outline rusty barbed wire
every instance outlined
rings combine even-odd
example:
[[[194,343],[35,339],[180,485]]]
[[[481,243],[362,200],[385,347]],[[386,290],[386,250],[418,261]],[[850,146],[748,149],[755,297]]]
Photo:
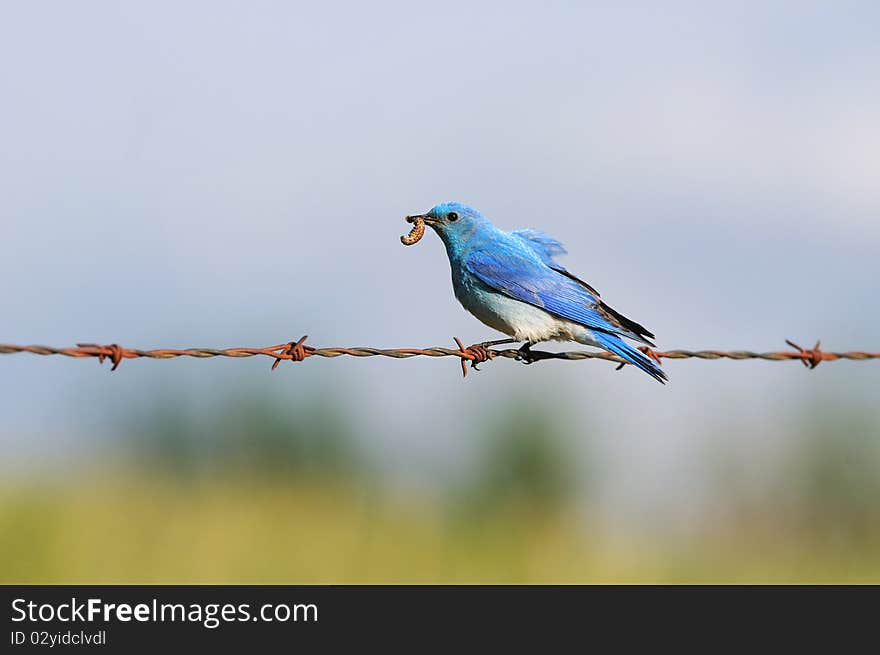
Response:
[[[455,357],[460,359],[463,375],[467,376],[468,366],[478,370],[477,365],[499,357],[522,360],[523,352],[517,349],[495,349],[480,343],[465,347],[459,338],[454,338],[456,348],[435,347],[425,348],[326,347],[319,348],[306,345],[307,335],[298,340],[261,348],[237,348],[217,349],[213,348],[159,349],[143,350],[123,347],[117,344],[108,345],[81,343],[74,347],[60,348],[38,345],[27,346],[0,344],[0,354],[28,353],[42,356],[57,355],[78,358],[86,357],[97,358],[101,364],[106,358],[112,362],[111,370],[115,371],[123,360],[140,358],[169,359],[181,357],[204,358],[223,357],[240,358],[263,356],[273,358],[272,371],[283,361],[301,362],[310,357],[336,358],[341,356],[360,357],[385,357],[397,359],[406,359],[414,357]],[[830,352],[821,350],[820,342],[808,350],[786,340],[792,351],[760,352],[741,350],[736,351],[679,349],[663,351],[642,347],[642,351],[659,362],[663,360],[697,359],[710,360],[728,359],[733,360],[800,361],[806,368],[813,369],[824,361],[846,360],[859,361],[880,359],[880,352],[849,351],[845,352]],[[599,351],[582,351],[554,352],[530,350],[529,362],[553,359],[573,361],[592,359],[603,360],[623,365],[627,363],[616,355]]]

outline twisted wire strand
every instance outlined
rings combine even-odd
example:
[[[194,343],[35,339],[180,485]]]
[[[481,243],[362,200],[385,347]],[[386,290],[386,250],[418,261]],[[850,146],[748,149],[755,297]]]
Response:
[[[603,351],[581,351],[555,352],[515,349],[493,349],[490,342],[465,347],[458,337],[454,338],[457,348],[434,347],[420,348],[330,347],[317,348],[305,345],[308,336],[302,336],[298,341],[259,348],[244,347],[221,349],[214,348],[158,349],[145,350],[123,347],[117,344],[78,344],[74,347],[61,348],[38,345],[24,345],[0,344],[0,354],[28,353],[42,356],[57,355],[72,357],[95,357],[102,363],[106,358],[112,362],[112,370],[116,370],[123,360],[140,358],[167,359],[182,357],[202,358],[225,357],[240,358],[262,356],[273,358],[272,371],[285,360],[300,362],[309,357],[335,358],[340,356],[361,357],[372,357],[376,356],[400,359],[416,357],[455,357],[460,359],[463,376],[467,376],[469,363],[471,368],[498,357],[521,360],[527,363],[550,359],[574,361],[592,359],[603,360],[615,363],[621,367],[628,362],[617,356]],[[834,361],[842,359],[857,361],[880,359],[880,352],[849,351],[845,352],[822,352],[819,341],[812,349],[803,348],[788,340],[787,344],[795,350],[770,352],[675,349],[667,351],[657,351],[647,347],[639,349],[659,363],[664,359],[747,360],[786,361],[797,360],[811,370],[824,361]],[[412,215],[404,219],[413,225],[409,233],[399,238],[404,245],[411,246],[418,242],[425,233],[425,215]]]
[[[84,357],[96,358],[102,363],[106,358],[112,362],[115,371],[123,360],[140,358],[169,359],[181,357],[204,358],[223,357],[240,358],[264,356],[274,359],[273,370],[283,361],[302,361],[309,357],[337,358],[342,356],[355,357],[384,357],[398,359],[417,357],[454,357],[460,359],[463,373],[466,377],[468,363],[474,368],[479,364],[495,358],[523,359],[523,351],[515,349],[494,349],[480,343],[465,347],[459,339],[455,337],[456,349],[438,346],[426,348],[319,347],[305,346],[306,335],[297,341],[260,348],[242,347],[221,349],[215,348],[155,349],[145,350],[123,347],[116,344],[78,344],[74,347],[61,348],[39,345],[22,345],[0,344],[0,354],[27,353],[44,356],[56,355],[79,358]],[[860,361],[880,359],[880,352],[851,351],[843,352],[830,352],[821,350],[819,341],[812,349],[803,348],[790,341],[786,341],[795,350],[770,352],[676,349],[663,352],[642,347],[642,351],[658,361],[688,359],[719,360],[719,359],[781,361],[798,360],[811,370],[825,361],[847,360]],[[531,350],[528,355],[531,361],[551,359],[573,361],[596,359],[621,364],[627,363],[616,355],[599,351],[582,351],[552,352]]]

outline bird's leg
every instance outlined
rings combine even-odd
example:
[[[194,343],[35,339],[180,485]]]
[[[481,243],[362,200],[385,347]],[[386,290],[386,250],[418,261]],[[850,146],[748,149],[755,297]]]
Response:
[[[523,362],[526,365],[534,363],[537,359],[531,351],[532,342],[526,341],[518,350],[518,355],[516,359]]]
[[[516,340],[511,338],[501,339],[481,342],[478,345],[484,348],[488,348],[493,346],[510,344],[518,342]]]

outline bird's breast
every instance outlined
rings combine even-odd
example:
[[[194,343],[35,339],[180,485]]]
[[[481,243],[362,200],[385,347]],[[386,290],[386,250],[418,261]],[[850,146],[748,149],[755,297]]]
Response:
[[[536,342],[561,338],[568,339],[572,329],[581,330],[581,327],[554,316],[542,309],[515,299],[488,287],[465,271],[459,275],[453,274],[453,286],[456,297],[465,309],[486,325],[518,340]]]

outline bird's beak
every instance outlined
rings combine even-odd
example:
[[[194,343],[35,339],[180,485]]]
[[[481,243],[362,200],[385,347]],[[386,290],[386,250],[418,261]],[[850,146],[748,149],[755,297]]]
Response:
[[[435,225],[440,223],[440,221],[427,214],[423,214],[419,215],[411,215],[406,217],[406,220],[411,223],[415,221],[415,219],[421,219],[425,224],[430,226]]]

